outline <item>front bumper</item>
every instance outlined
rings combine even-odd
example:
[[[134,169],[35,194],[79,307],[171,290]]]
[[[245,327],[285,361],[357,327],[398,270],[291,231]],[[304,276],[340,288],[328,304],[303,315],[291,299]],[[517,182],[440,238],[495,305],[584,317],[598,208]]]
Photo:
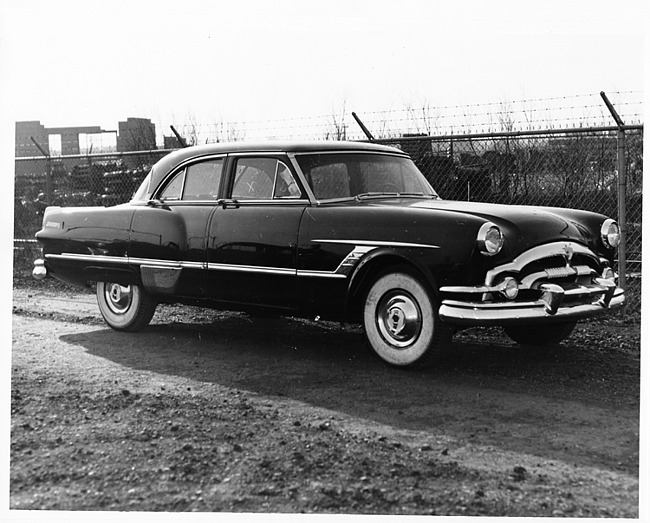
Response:
[[[621,308],[625,302],[624,291],[612,281],[598,278],[595,283],[588,285],[574,285],[567,289],[555,284],[545,284],[540,286],[540,298],[530,301],[513,301],[491,302],[466,301],[449,299],[443,300],[438,314],[442,321],[461,326],[500,326],[560,322],[585,318],[601,314],[606,311]]]

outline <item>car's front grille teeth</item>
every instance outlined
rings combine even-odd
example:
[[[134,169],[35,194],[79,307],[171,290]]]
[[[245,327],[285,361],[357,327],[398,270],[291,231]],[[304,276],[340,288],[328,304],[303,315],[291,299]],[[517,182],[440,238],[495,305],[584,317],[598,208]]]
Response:
[[[544,283],[575,283],[590,280],[593,275],[597,273],[597,268],[592,258],[585,256],[574,256],[570,258],[562,256],[554,256],[536,260],[523,267],[519,274],[519,279],[525,288],[535,288]]]
[[[597,262],[595,258],[586,254],[573,254],[572,256],[556,253],[530,260],[517,271],[512,267],[504,267],[502,271],[495,270],[492,274],[493,282],[497,284],[509,277],[514,277],[519,283],[519,293],[515,301],[526,301],[538,299],[540,293],[540,287],[545,284],[553,284],[558,285],[567,290],[592,283],[593,278],[599,274]],[[572,304],[587,303],[591,301],[591,296],[577,294],[566,295],[565,304]],[[498,301],[510,301],[500,293],[491,293],[484,295],[483,299]]]

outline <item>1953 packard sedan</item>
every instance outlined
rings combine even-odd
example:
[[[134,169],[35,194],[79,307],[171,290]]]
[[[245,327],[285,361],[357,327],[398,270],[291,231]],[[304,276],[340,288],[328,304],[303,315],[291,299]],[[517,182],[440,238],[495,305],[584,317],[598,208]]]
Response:
[[[225,309],[298,316],[362,323],[369,347],[384,361],[399,368],[432,364],[444,354],[455,331],[468,326],[502,326],[509,337],[521,344],[554,344],[569,336],[577,320],[620,307],[625,300],[612,267],[620,229],[615,221],[599,214],[569,209],[510,206],[441,200],[407,155],[394,148],[373,144],[345,142],[319,142],[302,144],[220,144],[185,148],[167,155],[155,165],[129,203],[107,208],[47,208],[38,237],[44,258],[35,262],[35,277],[48,275],[81,285],[95,282],[99,309],[110,328],[134,332],[147,326],[158,303],[174,302]]]

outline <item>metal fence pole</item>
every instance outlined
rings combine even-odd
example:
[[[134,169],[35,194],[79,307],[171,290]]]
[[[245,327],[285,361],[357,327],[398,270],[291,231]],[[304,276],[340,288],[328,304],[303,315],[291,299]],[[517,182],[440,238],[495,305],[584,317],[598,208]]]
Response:
[[[626,241],[627,235],[626,212],[626,194],[627,190],[626,169],[626,155],[624,123],[611,103],[605,93],[601,91],[601,96],[617,125],[617,155],[618,199],[618,219],[620,230],[620,242],[618,248],[618,263],[619,285],[622,289],[626,289]],[[626,310],[625,305],[622,310],[622,314],[625,315]]]
[[[48,151],[43,148],[36,140],[33,136],[29,136],[31,140],[39,150],[46,158],[46,203],[51,206],[53,199],[52,168],[51,161],[51,157]]]
[[[618,213],[620,232],[620,242],[618,250],[619,256],[618,273],[619,271],[619,285],[622,289],[626,289],[626,242],[627,238],[626,197],[627,185],[626,162],[625,131],[622,129],[617,132],[617,159],[618,181]],[[625,306],[622,311],[625,315]]]

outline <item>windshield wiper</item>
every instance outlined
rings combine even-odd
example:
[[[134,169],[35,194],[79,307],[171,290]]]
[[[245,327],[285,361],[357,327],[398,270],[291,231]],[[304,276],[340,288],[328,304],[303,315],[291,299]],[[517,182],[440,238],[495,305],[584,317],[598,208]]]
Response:
[[[422,192],[368,192],[364,193],[361,193],[355,196],[356,200],[359,201],[366,198],[389,196],[401,197],[403,196],[420,197],[424,197],[432,199],[435,199],[439,198],[435,195],[430,194],[426,194]]]
[[[356,195],[355,198],[359,201],[363,199],[368,198],[387,196],[399,196],[399,193],[395,192],[364,192],[366,193],[361,193]]]
[[[436,199],[440,198],[436,195],[430,194],[426,194],[422,192],[403,192],[399,193],[399,196],[409,196],[424,197],[432,199]]]

